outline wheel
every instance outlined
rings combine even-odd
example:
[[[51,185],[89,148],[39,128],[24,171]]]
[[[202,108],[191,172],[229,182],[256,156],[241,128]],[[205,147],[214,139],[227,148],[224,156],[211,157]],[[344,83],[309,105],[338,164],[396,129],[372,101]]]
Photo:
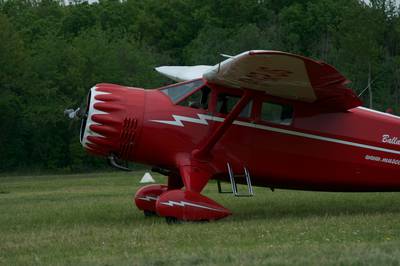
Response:
[[[169,224],[178,224],[182,222],[175,217],[165,217],[165,219],[168,225]]]
[[[145,217],[152,217],[157,216],[156,212],[150,211],[148,210],[144,210],[143,212]]]

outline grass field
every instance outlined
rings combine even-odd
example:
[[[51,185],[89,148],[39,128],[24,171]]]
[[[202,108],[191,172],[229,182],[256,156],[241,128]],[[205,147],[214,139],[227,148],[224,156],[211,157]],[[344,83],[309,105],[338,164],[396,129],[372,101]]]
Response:
[[[54,176],[0,177],[0,265],[200,265],[207,264],[248,265],[400,265],[400,193],[369,193],[359,194],[303,192],[278,190],[274,192],[263,188],[257,188],[255,198],[235,198],[230,195],[217,193],[215,183],[210,183],[204,193],[232,210],[234,215],[216,222],[168,225],[163,218],[145,218],[132,203],[132,196],[139,185],[138,181],[142,173],[116,173]],[[164,178],[157,176],[158,181],[162,182]]]

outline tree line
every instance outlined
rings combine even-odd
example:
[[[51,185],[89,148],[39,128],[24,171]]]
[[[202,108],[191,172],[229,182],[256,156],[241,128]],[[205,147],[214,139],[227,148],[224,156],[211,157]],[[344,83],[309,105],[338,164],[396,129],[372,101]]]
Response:
[[[367,105],[383,111],[390,107],[398,114],[400,95],[400,23],[399,8],[394,1],[371,0],[369,4],[354,0],[170,0],[166,1],[152,0],[101,1],[95,4],[77,3],[67,6],[55,0],[0,0],[0,172],[36,170],[55,171],[82,171],[104,167],[103,161],[86,155],[78,140],[79,124],[68,121],[62,113],[65,108],[79,106],[83,101],[89,88],[100,81],[147,88],[157,87],[168,82],[152,70],[159,65],[177,65],[214,64],[222,60],[220,53],[235,54],[252,49],[264,49],[279,50],[296,53],[325,61],[333,65],[353,82],[349,85],[359,94],[371,83],[371,90],[367,90],[361,97]]]

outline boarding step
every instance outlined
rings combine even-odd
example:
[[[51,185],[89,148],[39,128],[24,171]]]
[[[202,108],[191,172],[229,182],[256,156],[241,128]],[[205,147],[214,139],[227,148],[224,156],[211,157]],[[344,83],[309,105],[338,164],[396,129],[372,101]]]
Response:
[[[251,179],[248,169],[245,167],[243,167],[244,171],[244,175],[235,175],[233,172],[231,165],[227,162],[227,167],[230,180],[231,186],[232,191],[223,191],[222,188],[221,183],[218,179],[217,181],[218,191],[220,193],[232,193],[234,196],[239,197],[250,197],[254,196],[254,191],[252,186]],[[239,193],[237,187],[236,178],[243,178],[244,176],[247,185],[248,191],[247,193]]]

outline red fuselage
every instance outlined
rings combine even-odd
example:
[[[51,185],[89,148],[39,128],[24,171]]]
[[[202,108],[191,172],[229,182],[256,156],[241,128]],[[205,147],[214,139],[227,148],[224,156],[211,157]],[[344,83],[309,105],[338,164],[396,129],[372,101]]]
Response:
[[[212,149],[209,155],[202,159],[212,167],[214,179],[228,180],[226,164],[230,163],[235,173],[243,173],[243,167],[249,168],[253,185],[275,188],[332,191],[400,191],[400,117],[379,112],[360,107],[351,109],[345,112],[325,112],[314,106],[303,102],[279,99],[262,94],[252,100],[251,112],[247,118],[237,118],[234,122]],[[119,158],[159,167],[176,173],[179,172],[177,162],[182,156],[190,155],[223,122],[226,115],[217,111],[218,94],[225,93],[241,96],[243,91],[207,84],[210,90],[208,106],[204,108],[179,105],[159,89],[153,90],[146,90],[101,83],[92,89],[88,109],[88,117],[81,134],[81,142],[89,151],[101,155],[115,154]],[[290,124],[275,123],[262,120],[261,111],[263,101],[292,106],[293,112]]]

